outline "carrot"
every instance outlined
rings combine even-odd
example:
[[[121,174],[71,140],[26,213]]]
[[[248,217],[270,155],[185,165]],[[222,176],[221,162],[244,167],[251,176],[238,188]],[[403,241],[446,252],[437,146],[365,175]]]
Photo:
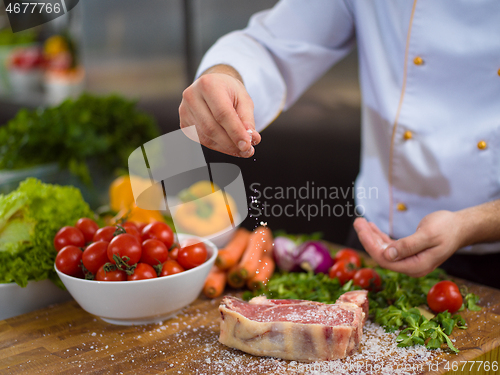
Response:
[[[227,272],[219,270],[215,265],[211,270],[205,282],[203,290],[204,294],[209,298],[214,298],[220,296],[223,292],[226,284],[227,278]]]
[[[265,253],[272,249],[272,233],[270,229],[264,226],[260,226],[250,234],[248,245],[238,265],[238,272],[241,278],[246,280],[254,276]]]
[[[232,267],[239,262],[247,245],[250,236],[250,232],[243,228],[239,228],[225,248],[219,250],[219,252],[215,262],[219,269],[226,270]]]
[[[228,271],[227,281],[230,286],[234,288],[239,288],[243,287],[245,283],[245,279],[241,277],[239,273],[239,269],[238,264],[234,266]]]
[[[247,281],[247,285],[250,290],[255,290],[260,288],[266,285],[273,273],[275,268],[275,262],[270,256],[266,254],[263,258],[261,262],[257,273],[251,278]]]

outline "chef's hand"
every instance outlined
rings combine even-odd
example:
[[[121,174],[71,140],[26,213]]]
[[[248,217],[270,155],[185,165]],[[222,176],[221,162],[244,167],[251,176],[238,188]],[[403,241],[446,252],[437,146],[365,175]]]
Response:
[[[382,267],[414,277],[421,277],[432,271],[446,260],[458,249],[464,245],[464,240],[461,229],[461,217],[454,212],[446,211],[436,211],[424,217],[419,224],[415,233],[409,236],[397,240],[393,240],[379,229],[374,223],[368,222],[363,218],[357,218],[354,223],[354,227],[363,246],[373,259]]]
[[[260,134],[256,131],[253,113],[254,108],[253,103],[243,84],[242,78],[234,68],[226,65],[216,65],[206,71],[190,86],[183,93],[183,97],[179,109],[180,127],[184,128],[195,125],[200,142],[207,147],[234,156],[249,157],[254,154],[254,145],[258,144],[261,139]]]

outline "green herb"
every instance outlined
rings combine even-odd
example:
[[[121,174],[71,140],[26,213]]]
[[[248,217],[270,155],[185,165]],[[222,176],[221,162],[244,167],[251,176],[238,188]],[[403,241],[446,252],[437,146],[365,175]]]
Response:
[[[80,217],[93,217],[93,213],[83,199],[79,190],[73,187],[44,184],[33,178],[29,178],[20,184],[19,188],[7,195],[0,195],[0,283],[15,282],[23,287],[27,285],[28,280],[41,280],[49,278],[62,287],[62,284],[55,273],[54,266],[56,251],[53,244],[54,236],[61,227],[68,225],[74,225]]]
[[[144,143],[159,135],[158,127],[150,116],[137,110],[134,102],[115,95],[104,97],[97,97],[84,93],[78,100],[69,99],[56,107],[31,111],[23,109],[7,125],[0,128],[0,169],[20,169],[53,162],[58,162],[61,168],[67,168],[87,184],[91,183],[88,162],[90,160],[98,160],[99,167],[109,174],[121,169],[126,169],[130,153]]]
[[[330,278],[329,276],[321,273],[315,275],[313,272],[305,273],[275,273],[269,281],[266,287],[253,292],[248,291],[244,293],[243,298],[248,300],[255,296],[265,294],[268,298],[279,299],[299,299],[317,301],[325,303],[334,303],[340,295],[348,291],[354,290],[359,288],[352,285],[352,280],[342,286],[338,280]]]
[[[460,291],[462,295],[463,299],[463,303],[459,311],[463,311],[466,308],[472,311],[480,311],[481,307],[476,304],[479,300],[479,296],[473,293],[468,293],[468,288],[464,285],[460,287]]]
[[[466,324],[464,319],[458,314],[452,316],[448,311],[440,313],[430,320],[427,320],[415,307],[409,310],[402,312],[402,316],[404,324],[407,328],[403,329],[397,337],[398,346],[403,347],[413,346],[417,344],[424,345],[429,349],[435,349],[440,348],[442,344],[446,344],[453,352],[457,353],[460,351],[455,348],[449,337],[455,327],[462,329],[467,329]]]
[[[277,230],[273,232],[273,236],[276,237],[280,236],[281,237],[286,237],[290,239],[296,243],[296,244],[300,244],[307,241],[312,241],[321,240],[323,236],[323,232],[315,232],[308,234],[290,234],[283,230]]]

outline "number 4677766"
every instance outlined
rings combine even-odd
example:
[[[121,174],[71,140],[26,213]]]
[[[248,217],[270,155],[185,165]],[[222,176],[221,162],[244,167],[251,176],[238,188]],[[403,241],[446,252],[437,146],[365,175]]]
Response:
[[[60,13],[62,9],[60,4],[58,3],[53,4],[49,3],[37,2],[25,2],[21,3],[9,3],[6,9],[6,13],[14,13],[18,14],[21,13],[25,14],[28,13],[34,14],[32,13],[37,13],[42,14],[45,8],[45,13]],[[38,11],[37,7],[41,7]]]
[[[444,367],[445,370],[458,371],[460,368],[460,371],[470,371],[468,372],[476,371],[480,371],[482,367],[486,371],[498,371],[499,367],[497,361],[462,361],[458,362],[455,361],[451,362],[447,362]]]

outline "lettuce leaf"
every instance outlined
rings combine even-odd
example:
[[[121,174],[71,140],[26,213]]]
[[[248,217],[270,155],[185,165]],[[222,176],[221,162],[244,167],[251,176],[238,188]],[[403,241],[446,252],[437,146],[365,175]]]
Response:
[[[61,227],[68,225],[74,225],[79,218],[95,216],[83,199],[79,190],[74,187],[45,184],[34,178],[28,178],[20,184],[17,190],[7,195],[0,195],[0,283],[15,282],[21,286],[26,286],[29,280],[41,280],[49,278],[58,285],[63,286],[54,270],[55,257],[57,253],[53,245],[54,236]]]

